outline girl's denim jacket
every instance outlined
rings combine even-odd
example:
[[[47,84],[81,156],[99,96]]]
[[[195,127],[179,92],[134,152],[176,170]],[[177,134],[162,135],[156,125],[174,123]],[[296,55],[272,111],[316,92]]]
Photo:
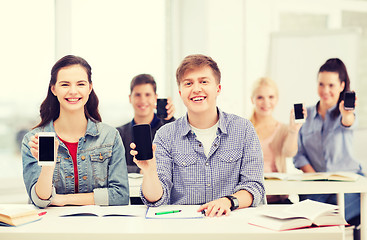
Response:
[[[127,169],[125,157],[125,152],[119,132],[114,128],[103,123],[99,122],[95,123],[89,119],[85,136],[79,139],[77,153],[79,193],[87,193],[94,192],[94,200],[96,205],[127,205],[129,202],[129,190]],[[36,159],[32,156],[29,145],[30,138],[38,132],[55,132],[53,121],[45,126],[34,129],[26,134],[23,139],[22,144],[23,176],[27,192],[33,204],[41,208],[46,207],[51,204],[52,198],[55,194],[75,194],[74,181],[74,171],[72,158],[67,148],[63,142],[59,140],[59,145],[55,168],[53,176],[53,187],[52,196],[47,200],[43,200],[38,197],[35,191],[35,186],[41,171],[41,166],[39,166]]]

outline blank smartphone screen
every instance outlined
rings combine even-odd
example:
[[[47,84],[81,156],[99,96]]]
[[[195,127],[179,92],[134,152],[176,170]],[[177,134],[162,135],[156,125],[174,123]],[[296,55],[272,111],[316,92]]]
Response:
[[[139,124],[133,126],[133,136],[134,140],[133,140],[136,146],[136,150],[138,151],[138,155],[137,153],[136,158],[138,160],[148,160],[153,158],[152,145],[151,132],[151,128],[149,124]]]
[[[54,161],[54,137],[50,136],[39,136],[39,161]]]
[[[158,118],[165,119],[163,118],[167,118],[167,111],[166,107],[167,103],[167,99],[157,99],[157,114]]]
[[[344,97],[344,106],[345,108],[349,108],[354,109],[355,105],[355,93],[353,92],[345,92]]]
[[[303,104],[294,104],[295,119],[302,119],[304,118],[303,109]]]

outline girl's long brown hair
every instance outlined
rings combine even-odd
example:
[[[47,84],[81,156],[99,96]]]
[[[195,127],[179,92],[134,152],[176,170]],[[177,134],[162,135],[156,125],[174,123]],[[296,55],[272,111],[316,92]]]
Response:
[[[40,107],[40,113],[41,121],[35,128],[44,126],[50,122],[51,120],[55,121],[59,117],[60,111],[60,104],[56,96],[54,96],[50,88],[55,85],[57,81],[57,76],[60,69],[70,66],[75,65],[79,65],[84,68],[88,76],[88,80],[90,84],[92,83],[91,76],[92,75],[91,68],[87,61],[80,57],[72,55],[67,55],[62,58],[56,62],[51,71],[51,77],[46,98],[42,103]],[[101,122],[102,120],[98,108],[99,100],[93,89],[92,89],[87,102],[84,107],[85,117],[95,122]]]

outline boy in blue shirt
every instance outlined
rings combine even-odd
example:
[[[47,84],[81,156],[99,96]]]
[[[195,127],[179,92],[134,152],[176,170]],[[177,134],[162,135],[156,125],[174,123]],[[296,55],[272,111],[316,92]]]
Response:
[[[257,205],[264,201],[265,192],[263,182],[263,161],[261,147],[257,135],[251,122],[235,115],[222,112],[216,105],[216,100],[221,91],[220,79],[221,73],[215,61],[209,57],[202,55],[190,55],[185,58],[177,70],[176,75],[180,95],[187,109],[187,114],[173,122],[161,127],[155,136],[153,150],[153,159],[146,161],[140,161],[134,158],[134,162],[141,168],[144,174],[141,192],[142,201],[149,206],[158,206],[164,204],[202,204],[198,211],[206,210],[206,216],[215,216],[228,215],[231,210]],[[132,149],[131,154],[135,156],[138,152]],[[131,143],[131,148],[135,149],[135,144]]]

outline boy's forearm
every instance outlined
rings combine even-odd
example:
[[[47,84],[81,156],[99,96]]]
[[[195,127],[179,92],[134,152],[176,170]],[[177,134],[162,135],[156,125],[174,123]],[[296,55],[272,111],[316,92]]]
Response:
[[[234,196],[238,199],[239,203],[239,208],[245,208],[251,206],[253,201],[253,197],[251,193],[245,190],[241,190],[232,195]]]
[[[156,171],[152,171],[150,172],[144,172],[143,176],[142,191],[145,198],[150,202],[155,202],[162,198],[163,193],[163,189],[157,173]]]

